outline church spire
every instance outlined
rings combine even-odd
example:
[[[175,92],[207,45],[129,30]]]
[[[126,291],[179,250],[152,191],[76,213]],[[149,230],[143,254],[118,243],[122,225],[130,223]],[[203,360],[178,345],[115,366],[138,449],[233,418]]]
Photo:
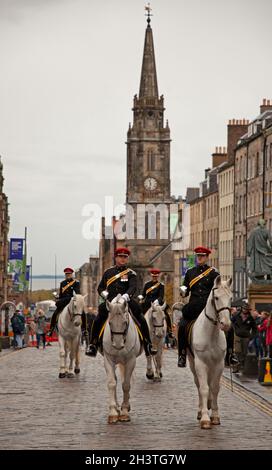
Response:
[[[147,10],[147,26],[145,36],[145,40],[142,65],[140,85],[139,98],[145,98],[143,97],[154,98],[158,98],[158,89],[156,68],[154,46],[152,29],[150,25],[151,20],[150,16],[152,15],[150,13],[151,9],[150,4],[144,8]]]

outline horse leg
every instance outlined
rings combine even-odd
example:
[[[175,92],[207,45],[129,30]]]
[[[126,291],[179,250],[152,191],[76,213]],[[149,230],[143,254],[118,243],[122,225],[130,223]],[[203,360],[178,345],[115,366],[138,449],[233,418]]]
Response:
[[[197,419],[200,420],[201,418],[201,403],[200,388],[198,378],[196,372],[194,363],[194,359],[191,355],[189,351],[188,353],[188,357],[190,368],[193,374],[195,384],[197,388],[199,399],[198,411],[197,415]]]
[[[78,338],[75,338],[69,341],[69,343],[70,348],[69,353],[69,358],[70,362],[69,363],[68,376],[69,378],[73,378],[74,376],[74,372],[73,368],[74,364],[75,354],[76,349],[78,340],[76,339]]]
[[[147,360],[147,364],[146,377],[151,380],[152,379],[154,378],[154,374],[152,366],[152,358],[153,357],[149,356],[145,359]]]
[[[154,381],[160,381],[161,379],[161,363],[162,349],[161,345],[157,345],[157,353],[154,357],[155,368]]]
[[[211,424],[215,425],[219,425],[220,423],[220,418],[218,408],[218,400],[217,402],[220,385],[220,380],[223,370],[224,366],[224,362],[222,360],[222,363],[218,365],[213,373],[213,377],[212,377],[210,385],[211,393]]]
[[[59,374],[59,378],[63,378],[66,376],[65,365],[65,341],[59,334],[58,342],[59,340],[60,354],[60,365]]]
[[[79,374],[80,372],[80,340],[78,340],[78,343],[76,347],[75,360],[75,368],[74,370],[75,374]]]
[[[104,353],[104,363],[107,375],[108,384],[109,398],[109,408],[108,423],[110,424],[117,423],[119,419],[119,413],[116,396],[117,381],[115,369],[115,365],[111,363],[108,359]]]
[[[121,367],[120,369],[123,374],[122,381],[123,397],[123,401],[121,407],[121,413],[119,417],[119,421],[125,422],[130,421],[129,410],[130,412],[130,405],[129,401],[130,395],[130,385],[132,373],[135,367],[136,363],[136,357],[134,356],[126,363],[123,369],[123,371]]]
[[[208,402],[209,392],[208,377],[208,373],[207,366],[195,355],[195,368],[199,383],[200,398],[201,414],[200,424],[202,429],[211,429],[211,423],[208,411]]]

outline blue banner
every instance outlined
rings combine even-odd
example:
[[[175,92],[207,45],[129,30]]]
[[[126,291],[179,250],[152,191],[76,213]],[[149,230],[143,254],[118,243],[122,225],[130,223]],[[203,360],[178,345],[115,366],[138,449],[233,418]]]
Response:
[[[13,238],[11,239],[10,240],[10,248],[9,259],[12,260],[23,260],[23,253],[24,239],[20,238]]]

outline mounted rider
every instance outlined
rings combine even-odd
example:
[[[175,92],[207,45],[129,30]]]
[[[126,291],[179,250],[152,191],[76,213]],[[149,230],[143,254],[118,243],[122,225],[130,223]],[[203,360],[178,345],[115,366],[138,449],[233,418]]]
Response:
[[[159,277],[161,273],[160,269],[154,268],[148,270],[153,280],[146,282],[144,286],[142,295],[137,297],[141,299],[143,314],[145,314],[150,307],[153,301],[156,305],[163,305],[164,301],[164,283],[160,282]],[[173,337],[172,329],[172,325],[170,316],[168,312],[169,306],[166,306],[165,311],[164,309],[165,318],[167,325],[167,332],[169,337]]]
[[[105,271],[98,287],[98,292],[105,301],[99,305],[98,313],[92,327],[90,344],[86,354],[89,356],[96,356],[97,352],[97,345],[101,329],[108,317],[108,311],[105,300],[112,301],[119,294],[121,294],[124,301],[128,302],[128,306],[138,322],[144,339],[144,346],[146,355],[155,354],[157,352],[152,346],[148,326],[144,317],[140,305],[132,298],[137,288],[137,276],[134,270],[127,267],[130,253],[130,250],[124,247],[120,247],[115,250],[115,258],[116,264]]]
[[[178,346],[179,352],[178,367],[186,367],[186,327],[191,321],[196,320],[205,307],[210,293],[213,287],[215,278],[220,274],[214,267],[207,266],[208,258],[211,250],[205,247],[200,246],[195,248],[194,252],[196,253],[197,266],[194,267],[187,270],[183,284],[180,288],[181,297],[187,297],[191,292],[190,300],[182,309],[183,316],[179,324],[178,337]]]
[[[56,302],[57,307],[55,311],[52,316],[50,324],[50,328],[47,335],[52,336],[54,330],[57,323],[58,317],[66,305],[68,305],[74,293],[76,294],[80,294],[80,283],[76,278],[75,280],[73,276],[74,270],[70,267],[64,268],[65,279],[60,283],[59,296]],[[82,324],[85,324],[83,317],[82,319]]]

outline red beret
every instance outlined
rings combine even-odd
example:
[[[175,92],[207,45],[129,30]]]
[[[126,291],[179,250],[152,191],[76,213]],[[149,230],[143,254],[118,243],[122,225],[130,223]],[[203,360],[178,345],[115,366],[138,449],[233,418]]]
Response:
[[[130,250],[125,247],[120,247],[116,249],[115,252],[115,256],[117,256],[121,254],[124,254],[128,256],[130,255]]]
[[[64,273],[73,273],[74,271],[72,268],[68,267],[64,269]]]
[[[161,273],[160,269],[153,268],[148,271],[152,274],[153,274],[157,275]]]
[[[211,252],[212,251],[208,248],[201,246],[194,248],[194,252],[197,254],[209,255]]]

